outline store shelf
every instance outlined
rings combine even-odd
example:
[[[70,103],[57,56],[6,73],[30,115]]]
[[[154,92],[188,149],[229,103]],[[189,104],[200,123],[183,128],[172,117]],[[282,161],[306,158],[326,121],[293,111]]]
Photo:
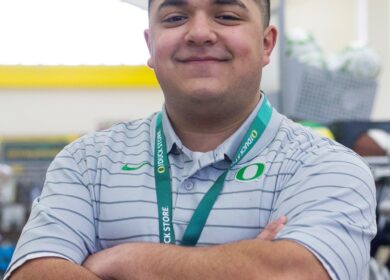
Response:
[[[364,157],[365,160],[371,169],[375,180],[378,180],[382,178],[390,178],[390,156],[372,156],[370,157]]]

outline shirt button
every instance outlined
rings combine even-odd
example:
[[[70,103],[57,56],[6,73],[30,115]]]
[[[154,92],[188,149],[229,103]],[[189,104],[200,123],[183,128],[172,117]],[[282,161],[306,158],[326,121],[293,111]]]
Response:
[[[188,191],[189,191],[193,190],[194,186],[194,183],[191,181],[186,181],[184,184],[184,188]]]

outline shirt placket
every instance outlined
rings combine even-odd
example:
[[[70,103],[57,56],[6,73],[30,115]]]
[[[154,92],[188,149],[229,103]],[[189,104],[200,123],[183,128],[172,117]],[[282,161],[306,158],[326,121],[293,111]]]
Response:
[[[218,177],[220,172],[215,172],[210,170],[213,163],[217,160],[211,152],[206,157],[201,159],[201,162],[197,162],[193,161],[184,155],[177,156],[172,156],[173,161],[174,160],[180,159],[182,165],[176,164],[174,166],[183,166],[184,168],[174,168],[173,176],[176,177],[172,182],[173,196],[173,220],[176,240],[179,244],[188,224],[192,217],[195,210],[205,194],[210,188]],[[210,171],[212,175],[210,177]]]

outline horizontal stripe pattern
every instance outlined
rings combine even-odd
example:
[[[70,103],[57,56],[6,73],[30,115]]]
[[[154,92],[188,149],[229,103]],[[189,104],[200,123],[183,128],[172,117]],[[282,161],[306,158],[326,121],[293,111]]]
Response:
[[[270,221],[286,214],[289,219],[287,226],[278,234],[278,239],[294,240],[307,248],[321,261],[333,279],[363,279],[369,258],[369,244],[376,231],[374,186],[370,171],[355,153],[336,143],[315,134],[309,129],[296,124],[274,111],[270,124],[264,135],[240,163],[228,172],[224,188],[215,205],[200,238],[198,246],[211,246],[246,239],[255,238]],[[116,125],[110,129],[87,135],[67,146],[50,165],[42,194],[34,203],[29,221],[25,227],[13,258],[9,271],[13,270],[38,252],[42,254],[61,256],[80,264],[88,255],[115,245],[128,242],[159,242],[157,205],[153,169],[153,158],[155,113],[149,118]],[[174,212],[173,222],[178,244],[198,203],[229,163],[221,152],[228,154],[239,143],[254,112],[239,130],[215,151],[205,153],[199,161],[193,161],[191,152],[184,147],[171,128],[164,125],[168,145],[176,144],[179,152],[173,152],[169,154]],[[236,174],[241,168],[256,163],[265,163],[265,173],[255,181],[240,182],[235,179]],[[127,171],[121,168],[127,164],[135,169]]]

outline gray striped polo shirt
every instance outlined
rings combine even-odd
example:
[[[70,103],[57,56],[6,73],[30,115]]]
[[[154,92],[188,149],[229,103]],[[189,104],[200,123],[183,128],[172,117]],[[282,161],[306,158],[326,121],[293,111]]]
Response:
[[[273,110],[270,122],[261,138],[244,158],[228,172],[224,187],[213,208],[198,242],[198,246],[208,246],[255,238],[270,221],[284,215],[288,216],[288,224],[277,234],[277,239],[293,240],[303,245],[319,259],[333,279],[364,279],[367,272],[371,240],[376,232],[374,183],[369,169],[354,152],[295,123]],[[33,204],[31,214],[19,241],[6,277],[27,260],[44,256],[54,256],[64,258],[79,264],[89,255],[118,244],[129,242],[159,242],[159,228],[154,176],[154,142],[156,113],[148,118],[119,124],[107,130],[86,135],[64,148],[53,161],[48,171],[42,194]],[[183,233],[198,203],[214,182],[229,166],[240,143],[260,107],[261,101],[242,126],[228,139],[213,151],[201,154],[191,152],[182,143],[175,133],[163,109],[164,133],[166,137],[172,185],[173,205],[173,221],[177,244],[180,244]],[[263,164],[265,168],[263,174],[257,169]]]

